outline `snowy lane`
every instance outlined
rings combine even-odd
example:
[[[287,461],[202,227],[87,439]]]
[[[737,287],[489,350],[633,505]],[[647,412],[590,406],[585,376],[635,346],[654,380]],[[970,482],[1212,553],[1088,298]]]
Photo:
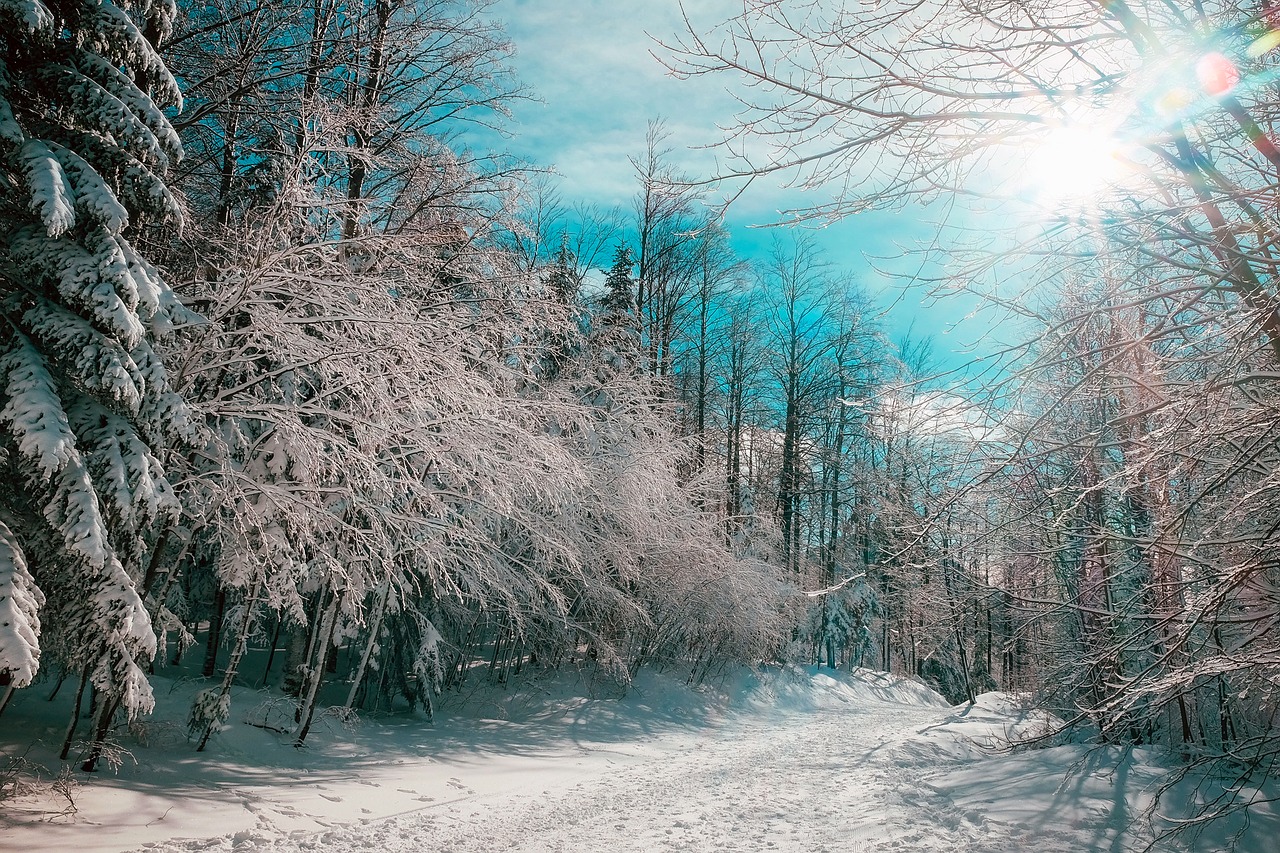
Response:
[[[800,712],[734,715],[703,736],[667,735],[655,742],[582,750],[576,773],[551,775],[530,769],[525,782],[495,793],[475,794],[484,784],[485,765],[451,769],[450,783],[461,797],[399,816],[319,833],[276,835],[269,832],[240,833],[222,838],[155,845],[151,851],[389,851],[587,851],[738,850],[751,851],[984,851],[1079,850],[1079,838],[1061,837],[1059,845],[1039,832],[1033,840],[965,812],[923,780],[965,762],[928,741],[927,732],[942,726],[956,713],[953,709],[879,702],[860,704],[842,702]]]
[[[878,850],[974,849],[984,833],[950,814],[945,821],[934,821],[903,793],[914,789],[920,771],[904,765],[899,745],[905,727],[935,723],[938,716],[914,709],[885,707],[880,714],[824,710],[767,723],[756,720],[661,758],[653,759],[531,800],[521,809],[447,835],[420,838],[460,852],[516,848],[531,851],[606,849],[633,851],[668,850],[784,850],[809,851],[858,849],[858,841]]]
[[[918,683],[877,672],[741,672],[715,689],[694,689],[668,676],[643,673],[622,698],[597,695],[598,683],[569,676],[532,683],[521,693],[483,687],[455,700],[432,726],[408,714],[357,720],[325,715],[305,750],[253,723],[278,702],[248,691],[237,718],[200,757],[183,736],[164,740],[164,722],[150,728],[150,745],[134,744],[137,758],[73,788],[74,809],[49,785],[14,800],[0,814],[0,851],[104,853],[398,853],[502,851],[919,851],[923,853],[1106,853],[1226,851],[1271,853],[1280,834],[1280,793],[1194,837],[1153,839],[1152,830],[1172,826],[1217,789],[1209,779],[1188,778],[1182,787],[1171,786],[1171,766],[1158,750],[1070,743],[1012,753],[991,747],[1044,732],[1051,719],[1005,694],[983,694],[971,705],[955,707]],[[40,724],[48,703],[39,696],[28,716],[14,719],[58,742],[61,729]],[[176,708],[188,705],[197,683],[164,695]],[[1158,826],[1140,819],[1156,808],[1159,794]]]

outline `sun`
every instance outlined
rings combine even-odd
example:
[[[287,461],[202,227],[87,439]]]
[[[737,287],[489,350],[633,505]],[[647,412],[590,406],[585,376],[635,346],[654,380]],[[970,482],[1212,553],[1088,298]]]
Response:
[[[1053,127],[1040,138],[1027,160],[1027,171],[1024,177],[1028,190],[1042,203],[1081,206],[1092,202],[1120,178],[1123,166],[1121,143],[1115,136],[1103,129],[1077,125]]]

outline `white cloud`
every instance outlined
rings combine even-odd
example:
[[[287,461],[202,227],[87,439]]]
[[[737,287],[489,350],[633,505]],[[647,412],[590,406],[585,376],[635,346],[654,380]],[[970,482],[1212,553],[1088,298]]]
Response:
[[[564,191],[574,197],[606,204],[625,203],[636,190],[628,158],[643,152],[648,121],[661,116],[667,120],[673,159],[683,171],[703,175],[715,169],[714,154],[692,148],[718,139],[716,121],[730,118],[735,103],[724,90],[724,81],[707,79],[677,80],[650,54],[658,48],[653,38],[671,38],[682,26],[677,0],[500,0],[491,11],[505,23],[518,52],[514,61],[518,74],[543,102],[517,105],[514,150],[533,161],[554,165],[564,177]],[[719,5],[728,16],[734,4],[716,0],[697,4],[702,11]]]
[[[904,386],[895,388],[891,387],[878,394],[870,413],[873,429],[886,439],[908,435],[918,438],[932,437],[952,441],[977,443],[1000,441],[1004,432],[985,409],[957,394],[945,391],[926,391]]]
[[[518,52],[513,62],[521,79],[542,101],[516,104],[511,140],[480,139],[479,145],[499,147],[538,165],[553,166],[562,177],[559,187],[566,201],[629,206],[638,189],[629,158],[643,153],[648,122],[658,116],[665,120],[673,165],[693,178],[716,174],[721,154],[711,146],[723,137],[719,125],[730,124],[740,104],[725,88],[741,85],[731,74],[676,80],[651,54],[662,52],[655,39],[671,42],[685,30],[679,0],[498,0],[490,12],[503,22]],[[889,306],[887,325],[894,330],[913,326],[924,337],[941,334],[959,319],[954,310],[945,313],[920,304],[920,294],[901,299],[891,289],[919,272],[919,262],[889,264],[894,281],[887,283],[872,271],[862,253],[882,257],[900,255],[900,247],[927,236],[919,211],[865,213],[822,228],[818,238],[834,265],[853,272]],[[777,222],[784,210],[824,204],[833,197],[830,187],[807,191],[783,186],[788,176],[774,176],[756,181],[728,212],[736,248],[747,257],[762,255],[770,241],[769,232],[748,231],[745,226]],[[741,0],[685,0],[695,26],[704,32],[742,10]],[[987,333],[986,328],[970,329],[943,342],[956,350],[955,363],[968,359],[962,352]]]

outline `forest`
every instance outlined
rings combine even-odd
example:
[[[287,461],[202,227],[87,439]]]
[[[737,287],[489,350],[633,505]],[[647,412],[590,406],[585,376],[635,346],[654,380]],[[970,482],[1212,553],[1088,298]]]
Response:
[[[153,706],[153,680],[198,655],[204,684],[186,722],[193,750],[202,751],[230,718],[233,685],[265,686],[293,701],[292,743],[303,745],[322,700],[361,714],[431,709],[469,679],[520,687],[526,673],[585,666],[621,687],[647,667],[701,683],[741,664],[868,667],[921,679],[957,704],[994,689],[1027,696],[1088,738],[1167,749],[1187,772],[1212,768],[1247,793],[1280,757],[1280,388],[1278,10],[1269,2],[1119,0],[751,1],[718,26],[660,36],[654,52],[676,77],[717,77],[739,94],[739,114],[723,117],[721,174],[684,175],[661,116],[634,145],[631,200],[609,209],[563,197],[550,166],[467,145],[469,127],[503,128],[514,103],[534,96],[515,75],[500,4],[486,0],[0,0],[0,714],[18,690],[74,695],[61,757],[87,770]],[[1019,337],[966,369],[941,366],[926,340],[894,336],[856,270],[835,265],[808,228],[862,212],[919,206],[946,213],[939,234],[919,248],[919,286],[938,299],[976,295]],[[829,191],[825,202],[785,213],[767,251],[749,259],[734,251],[714,189],[780,176]],[[1070,191],[1037,195],[1013,177],[1041,156],[1070,180]]]

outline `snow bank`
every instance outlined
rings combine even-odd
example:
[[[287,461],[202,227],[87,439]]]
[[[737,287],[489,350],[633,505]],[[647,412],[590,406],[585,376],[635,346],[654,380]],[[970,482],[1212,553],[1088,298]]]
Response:
[[[852,708],[868,705],[895,705],[918,708],[949,708],[950,704],[939,694],[923,684],[896,675],[860,668],[848,673],[810,666],[810,668],[766,671],[739,688],[738,701],[758,711],[768,709],[780,712],[802,712],[843,707]]]

